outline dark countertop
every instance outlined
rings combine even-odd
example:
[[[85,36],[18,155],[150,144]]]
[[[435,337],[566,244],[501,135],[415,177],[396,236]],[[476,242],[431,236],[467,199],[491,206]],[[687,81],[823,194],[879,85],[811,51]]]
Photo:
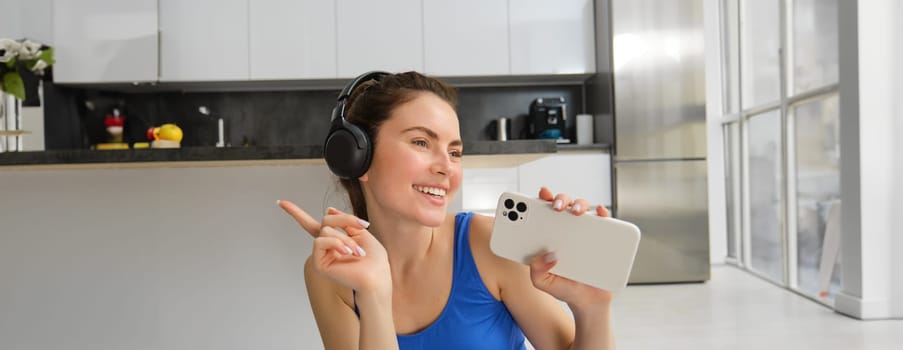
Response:
[[[298,146],[266,146],[221,148],[207,147],[189,147],[176,149],[98,150],[63,150],[8,152],[0,153],[0,170],[20,168],[31,168],[86,167],[95,168],[140,166],[144,167],[169,166],[240,165],[241,161],[249,161],[253,164],[278,164],[283,163],[322,164],[322,146]],[[515,164],[543,157],[561,150],[607,150],[609,145],[556,145],[552,140],[514,140],[505,142],[493,141],[464,141],[465,166],[501,166]]]

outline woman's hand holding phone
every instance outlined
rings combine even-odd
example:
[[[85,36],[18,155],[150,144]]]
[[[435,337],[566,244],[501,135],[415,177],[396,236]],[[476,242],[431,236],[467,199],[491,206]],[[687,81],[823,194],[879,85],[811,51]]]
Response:
[[[535,255],[530,261],[531,278],[534,286],[558,299],[567,303],[572,307],[580,308],[584,305],[588,306],[601,304],[605,305],[609,304],[613,296],[611,292],[601,289],[570,279],[555,274],[549,271],[557,264],[556,252]],[[547,187],[542,187],[539,193],[539,198],[545,201],[553,203],[552,208],[564,215],[583,215],[590,208],[585,199],[571,200],[568,195],[560,193],[555,196]],[[608,217],[609,213],[604,206],[598,205],[595,209],[595,216]]]

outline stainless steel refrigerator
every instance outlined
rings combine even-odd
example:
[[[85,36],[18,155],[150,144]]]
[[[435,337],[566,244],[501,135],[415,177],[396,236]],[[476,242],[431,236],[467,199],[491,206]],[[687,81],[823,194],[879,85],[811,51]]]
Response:
[[[616,217],[638,224],[642,231],[642,238],[630,279],[630,283],[695,282],[708,280],[710,275],[707,194],[705,101],[702,0],[608,0],[596,2],[596,6],[609,6],[597,9],[597,45],[608,45],[611,54],[598,60],[599,81],[613,82],[608,97],[604,88],[591,89],[600,99],[612,101],[607,108],[613,111],[614,148],[613,167],[613,206]],[[600,15],[609,17],[607,23]],[[604,54],[605,46],[597,52]]]

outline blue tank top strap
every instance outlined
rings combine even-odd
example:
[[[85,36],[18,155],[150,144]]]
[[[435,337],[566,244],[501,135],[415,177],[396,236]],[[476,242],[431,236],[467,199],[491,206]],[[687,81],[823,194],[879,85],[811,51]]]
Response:
[[[474,214],[473,212],[462,212],[455,215],[455,231],[454,229],[455,239],[454,249],[455,259],[454,278],[458,280],[465,276],[473,277],[474,276],[481,280],[471,249],[469,237],[471,220]]]
[[[358,306],[356,303],[356,290],[352,289],[353,293],[353,299],[354,307],[354,311],[358,318],[360,318],[360,314]]]

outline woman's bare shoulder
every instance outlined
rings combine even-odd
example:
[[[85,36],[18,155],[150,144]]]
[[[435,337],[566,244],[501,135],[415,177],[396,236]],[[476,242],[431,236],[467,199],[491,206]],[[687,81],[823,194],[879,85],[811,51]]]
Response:
[[[470,226],[470,232],[471,240],[477,240],[481,245],[485,244],[488,249],[489,242],[491,238],[492,228],[494,221],[494,217],[476,213],[475,212],[471,219]]]

